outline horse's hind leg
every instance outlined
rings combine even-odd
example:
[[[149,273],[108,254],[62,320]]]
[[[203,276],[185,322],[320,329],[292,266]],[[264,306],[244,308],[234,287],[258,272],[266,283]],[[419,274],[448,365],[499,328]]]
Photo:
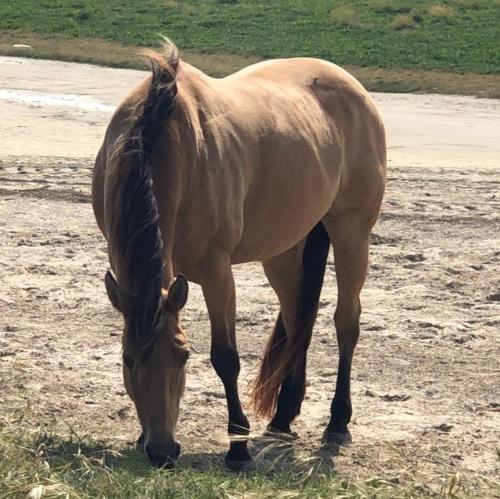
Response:
[[[335,213],[326,217],[323,221],[333,245],[338,291],[338,300],[334,316],[339,352],[339,361],[335,393],[331,406],[331,418],[324,434],[324,441],[328,443],[347,444],[351,439],[347,426],[350,421],[352,413],[350,386],[351,366],[355,348],[359,335],[359,320],[361,309],[359,296],[366,277],[370,232],[374,221],[372,217],[367,217],[353,210]]]
[[[290,425],[299,413],[305,393],[306,358],[316,314],[330,242],[322,224],[318,224],[306,239],[287,252],[263,263],[264,269],[271,285],[277,294],[280,302],[280,311],[273,335],[268,346],[264,362],[268,361],[272,370],[271,377],[278,370],[280,385],[276,403],[276,411],[269,425],[271,430],[287,433],[291,433]]]
[[[287,252],[263,263],[264,270],[269,281],[280,301],[280,311],[276,321],[275,328],[267,350],[273,358],[268,358],[271,369],[276,369],[281,357],[285,354],[286,344],[290,342],[297,333],[295,329],[297,296],[302,269],[301,265],[303,244],[293,248]],[[299,413],[304,394],[305,380],[305,351],[302,358],[301,365],[294,376],[288,374],[284,379],[280,379],[281,384],[276,404],[276,411],[269,425],[270,430],[286,433],[291,433],[290,424]]]

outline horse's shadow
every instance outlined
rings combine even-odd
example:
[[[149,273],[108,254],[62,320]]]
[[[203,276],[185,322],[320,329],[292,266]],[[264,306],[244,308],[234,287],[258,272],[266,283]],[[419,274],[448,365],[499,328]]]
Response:
[[[123,470],[135,476],[143,476],[152,469],[143,452],[134,445],[128,445],[120,449],[115,449],[103,442],[88,443],[72,437],[67,438],[55,437],[48,435],[41,435],[33,442],[38,454],[51,461],[77,468],[81,467],[82,460],[96,466],[100,466],[115,470]],[[257,473],[262,476],[269,479],[283,472],[310,476],[316,474],[332,476],[335,472],[333,458],[336,454],[335,450],[323,447],[312,453],[306,454],[300,451],[301,441],[285,437],[271,437],[265,434],[253,438],[249,446],[254,459],[254,467],[240,473],[245,474]],[[224,452],[188,452],[180,456],[175,469],[188,469],[202,472],[217,469],[224,469]]]
[[[256,469],[267,477],[284,472],[299,475],[320,475],[332,476],[336,473],[334,459],[339,453],[339,448],[334,446],[328,446],[322,445],[312,452],[304,450],[304,442],[299,438],[286,435],[272,434],[266,432],[261,435],[254,437],[251,442],[250,446],[256,465]]]
[[[115,470],[122,469],[133,475],[144,475],[144,473],[149,467],[144,456],[143,452],[138,450],[135,446],[129,446],[118,449],[113,448],[104,442],[95,442],[89,443],[71,436],[67,438],[59,437],[54,437],[50,435],[40,435],[35,439],[34,444],[38,455],[46,459],[55,463],[71,467],[80,468],[83,460],[94,466],[103,467]]]

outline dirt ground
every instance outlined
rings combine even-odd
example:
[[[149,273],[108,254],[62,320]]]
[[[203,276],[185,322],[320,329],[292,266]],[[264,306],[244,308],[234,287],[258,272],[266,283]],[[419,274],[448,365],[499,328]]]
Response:
[[[376,94],[387,125],[390,156],[387,193],[382,214],[374,232],[369,275],[363,293],[362,335],[354,357],[352,443],[330,462],[341,476],[355,481],[376,476],[402,483],[422,483],[437,491],[453,472],[461,472],[478,497],[499,497],[500,369],[500,223],[500,142],[499,101],[452,97]],[[0,375],[0,416],[4,424],[23,418],[27,429],[45,428],[103,440],[119,449],[131,444],[138,435],[138,422],[121,380],[120,319],[107,300],[102,282],[107,262],[105,243],[95,224],[90,203],[90,182],[93,159],[114,104],[144,73],[64,63],[0,58]],[[179,437],[184,449],[181,459],[196,466],[221,465],[226,443],[226,411],[222,387],[209,362],[209,323],[200,290],[192,284],[189,302],[182,319],[193,349],[188,365],[187,387],[179,420]],[[309,358],[307,396],[294,429],[300,434],[297,452],[315,456],[327,418],[336,374],[337,352],[332,319],[336,298],[334,268],[330,260]],[[242,362],[241,391],[253,376],[277,313],[276,299],[258,263],[235,267],[238,301],[238,337]],[[256,435],[264,427],[250,415]]]

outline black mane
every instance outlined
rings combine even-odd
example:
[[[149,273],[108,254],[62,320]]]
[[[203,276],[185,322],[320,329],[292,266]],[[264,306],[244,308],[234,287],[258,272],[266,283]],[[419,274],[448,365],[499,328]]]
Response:
[[[151,84],[146,98],[133,110],[129,129],[116,142],[111,159],[110,172],[113,188],[112,194],[113,198],[108,239],[108,246],[120,289],[129,297],[124,313],[128,323],[130,337],[136,343],[143,344],[156,328],[161,297],[163,262],[161,233],[158,222],[158,209],[153,189],[152,168],[152,153],[159,134],[163,129],[174,107],[177,95],[176,72],[178,65],[178,54],[175,46],[169,45],[165,56],[155,53],[148,53],[152,71]]]

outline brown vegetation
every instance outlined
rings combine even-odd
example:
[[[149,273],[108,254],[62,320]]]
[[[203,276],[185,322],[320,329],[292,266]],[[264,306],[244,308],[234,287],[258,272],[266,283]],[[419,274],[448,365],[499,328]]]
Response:
[[[69,39],[42,36],[35,34],[24,34],[0,33],[0,54],[91,63],[105,66],[146,69],[141,47],[127,46],[102,40],[86,39]],[[454,73],[429,71],[417,69],[396,69],[350,66],[345,67],[371,91],[456,94],[461,95],[472,95],[485,98],[500,98],[500,74],[483,75],[471,73],[460,74]],[[220,77],[231,73],[259,60],[255,57],[221,53],[213,54],[181,50],[181,57],[213,76]],[[15,44],[30,44],[31,48],[14,47]]]

